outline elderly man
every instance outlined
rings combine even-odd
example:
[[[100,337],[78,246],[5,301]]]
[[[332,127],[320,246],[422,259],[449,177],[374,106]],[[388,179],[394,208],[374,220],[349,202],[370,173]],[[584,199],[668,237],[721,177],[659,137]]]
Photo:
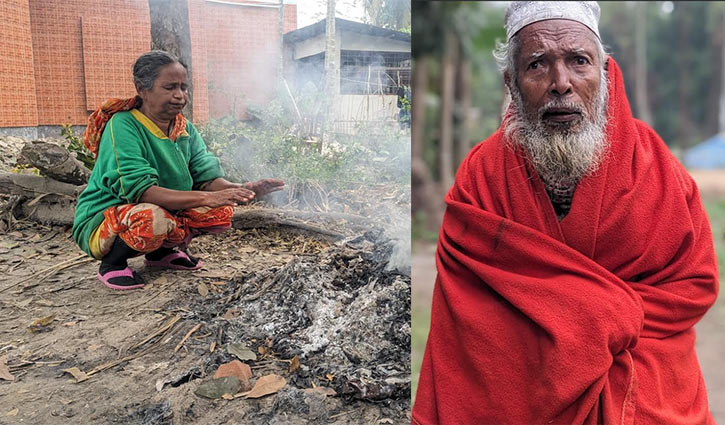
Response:
[[[413,424],[714,424],[710,414],[705,387],[694,348],[694,325],[714,303],[718,289],[718,275],[711,231],[694,182],[651,128],[632,117],[618,64],[604,53],[598,30],[599,6],[594,2],[512,2],[506,14],[507,43],[496,51],[512,101],[499,130],[472,150],[460,168],[449,195],[437,253],[438,276],[434,294],[431,324],[413,415]]]

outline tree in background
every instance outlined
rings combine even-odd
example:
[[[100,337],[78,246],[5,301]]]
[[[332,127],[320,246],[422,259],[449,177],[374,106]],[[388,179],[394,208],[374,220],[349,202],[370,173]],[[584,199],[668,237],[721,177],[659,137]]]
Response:
[[[412,54],[414,62],[413,88],[412,167],[413,190],[412,203],[414,220],[418,221],[430,231],[436,231],[442,216],[442,199],[452,182],[457,167],[474,144],[482,139],[485,132],[489,134],[499,125],[503,83],[491,55],[496,39],[504,37],[503,16],[505,10],[502,6],[476,2],[413,2],[413,39]]]
[[[325,124],[326,128],[323,134],[323,138],[327,138],[331,130],[331,126],[334,121],[333,115],[334,113],[333,107],[334,103],[333,101],[339,92],[340,71],[339,54],[336,45],[335,6],[335,0],[327,0],[327,6],[326,29],[325,36],[326,42],[324,66],[325,72],[325,93],[326,117]],[[320,150],[322,149],[320,144]]]
[[[411,0],[362,0],[367,23],[375,26],[398,31],[410,30],[411,22]]]

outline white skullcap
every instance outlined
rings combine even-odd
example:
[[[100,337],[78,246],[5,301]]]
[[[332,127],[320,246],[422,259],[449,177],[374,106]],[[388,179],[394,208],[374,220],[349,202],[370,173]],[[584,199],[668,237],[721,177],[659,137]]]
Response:
[[[507,41],[520,30],[524,27],[530,24],[541,21],[555,19],[564,19],[579,22],[587,27],[600,39],[598,24],[600,16],[600,8],[596,1],[513,1],[508,7],[506,12],[505,23],[507,35]]]

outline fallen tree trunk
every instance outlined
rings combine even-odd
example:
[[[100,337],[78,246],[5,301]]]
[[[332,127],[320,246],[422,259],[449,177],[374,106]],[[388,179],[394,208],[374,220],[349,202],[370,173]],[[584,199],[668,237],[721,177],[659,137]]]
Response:
[[[49,194],[66,195],[75,199],[83,191],[85,185],[81,186],[65,183],[41,176],[25,174],[4,173],[0,173],[0,193],[25,197],[28,198],[35,198],[39,196]]]
[[[335,240],[344,238],[343,234],[323,228],[317,225],[305,222],[294,218],[284,210],[266,209],[242,209],[235,211],[232,221],[232,227],[239,229],[244,229],[274,227],[283,227],[295,229],[313,233],[320,235],[327,239],[331,239]]]
[[[39,170],[44,175],[61,182],[79,185],[87,183],[91,172],[84,164],[79,161],[66,149],[58,145],[41,141],[33,141],[24,145],[21,151],[21,155],[33,166]]]

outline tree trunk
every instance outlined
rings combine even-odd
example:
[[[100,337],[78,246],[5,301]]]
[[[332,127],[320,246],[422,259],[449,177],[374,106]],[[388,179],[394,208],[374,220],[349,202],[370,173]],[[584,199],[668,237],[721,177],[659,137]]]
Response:
[[[646,64],[647,62],[646,52],[647,48],[646,33],[646,24],[647,20],[646,13],[647,4],[639,2],[635,6],[635,82],[635,101],[639,119],[651,125],[653,124],[652,115],[649,105],[648,97],[647,72]]]
[[[719,39],[721,47],[720,75],[721,79],[720,84],[719,119],[719,134],[725,135],[725,10],[723,10],[721,14],[720,32],[720,37]]]
[[[677,5],[680,10],[678,26],[678,50],[679,84],[678,99],[679,121],[679,137],[681,145],[686,147],[691,144],[693,136],[693,126],[689,115],[690,107],[690,80],[691,76],[690,65],[688,58],[688,53],[691,47],[688,38],[689,8],[687,2],[683,2]]]
[[[79,161],[66,149],[58,145],[40,141],[33,141],[24,145],[21,151],[21,155],[33,166],[37,168],[42,174],[58,181],[77,185],[84,184],[88,181],[91,172],[84,164]]]
[[[457,156],[455,160],[456,168],[460,165],[467,155],[471,147],[470,133],[471,125],[470,113],[471,105],[470,80],[471,82],[471,67],[470,62],[466,56],[461,53],[459,60],[458,69],[457,90],[459,119],[456,146]]]
[[[334,104],[339,91],[340,76],[339,71],[339,53],[336,44],[335,5],[335,0],[327,0],[326,34],[325,35],[326,40],[325,57],[325,99],[326,105],[325,122],[323,136],[323,140],[330,137],[334,122]],[[322,150],[322,144],[320,144],[318,149]]]
[[[425,99],[427,90],[428,68],[428,58],[425,56],[421,56],[415,59],[414,70],[412,77],[412,81],[411,132],[411,156],[413,160],[418,159],[422,161],[424,149],[425,113]]]
[[[455,65],[457,61],[458,51],[458,44],[454,35],[450,31],[445,34],[445,45],[446,49],[443,59],[441,78],[440,142],[439,147],[440,171],[440,184],[445,192],[452,186],[454,176],[453,161],[454,150],[453,147],[453,107],[455,87]]]
[[[8,195],[18,196],[26,198],[35,198],[44,195],[51,194],[64,195],[69,197],[76,198],[84,189],[85,185],[81,186],[60,182],[53,179],[35,175],[8,173],[0,173],[0,193]]]

